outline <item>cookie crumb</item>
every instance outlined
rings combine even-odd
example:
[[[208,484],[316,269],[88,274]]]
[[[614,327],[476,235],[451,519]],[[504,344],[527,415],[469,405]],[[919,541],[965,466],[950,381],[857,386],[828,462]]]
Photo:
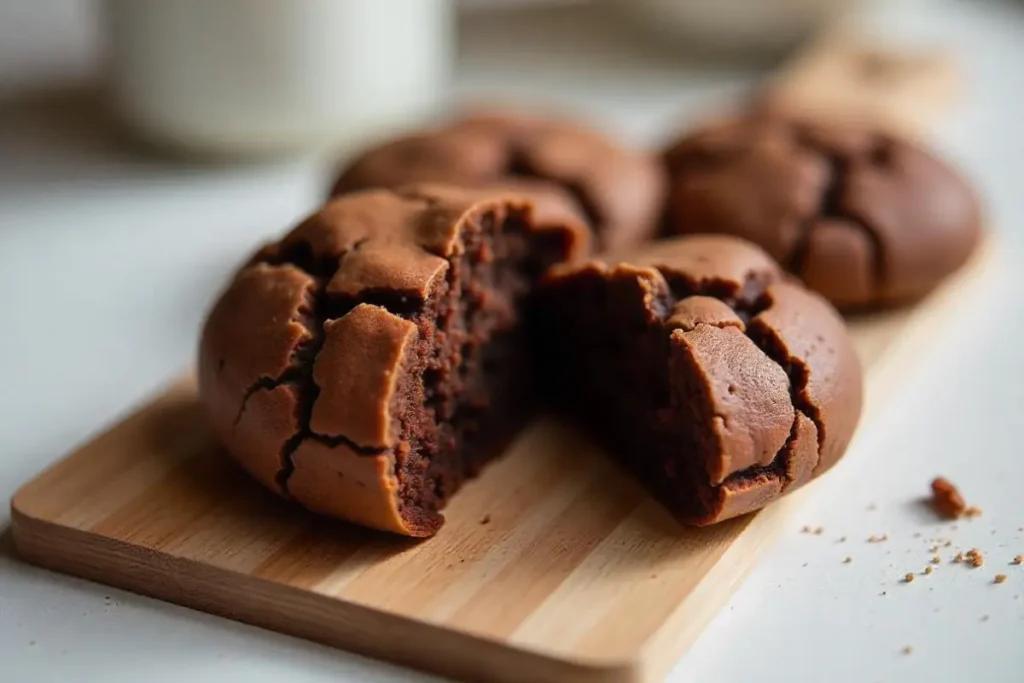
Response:
[[[982,515],[982,511],[979,507],[971,506],[966,509],[963,514],[969,519],[973,519]]]
[[[955,563],[959,563],[963,562],[964,558],[964,553],[960,552],[957,552],[955,556],[953,557],[952,562]]]
[[[888,540],[888,534],[884,534],[882,535],[872,535],[866,540],[870,543],[876,543],[883,542]]]
[[[941,563],[941,559],[939,555],[936,554],[931,558],[930,563],[934,565],[937,565]]]
[[[966,553],[965,558],[972,566],[976,568],[982,566],[984,562],[983,554],[977,548],[973,548]]]
[[[939,514],[945,517],[954,519],[962,516],[967,508],[966,503],[956,487],[950,481],[943,477],[937,477],[931,481],[932,499],[932,505]]]
[[[910,655],[913,651],[913,647],[909,645],[907,645],[902,648],[902,653],[905,655]]]
[[[848,556],[843,560],[844,565],[845,564],[848,564],[853,562],[852,557]]]
[[[819,526],[820,527],[815,528],[813,532],[814,535],[820,535],[824,532],[824,528]]]
[[[924,570],[923,571],[924,574],[929,575],[933,573],[934,569],[932,566],[926,566]]]
[[[1011,564],[1016,565],[1020,565],[1024,564],[1024,555],[1017,555],[1012,559]]]
[[[904,581],[905,583],[909,583],[914,581],[915,577],[914,573],[910,572],[908,572],[904,577]]]
[[[998,584],[1002,584],[1007,580],[1007,576],[1004,574],[996,574],[993,580],[993,583]]]
[[[489,524],[491,520],[491,516],[489,514],[485,514],[480,520],[480,524],[483,525]]]

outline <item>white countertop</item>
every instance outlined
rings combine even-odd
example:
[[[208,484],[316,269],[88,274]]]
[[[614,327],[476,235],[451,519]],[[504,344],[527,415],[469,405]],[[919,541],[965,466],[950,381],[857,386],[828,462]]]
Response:
[[[1024,676],[1024,569],[1008,565],[1014,555],[1024,553],[1024,455],[1018,430],[1024,427],[1024,268],[1001,270],[983,300],[948,321],[948,331],[922,352],[919,370],[837,470],[817,483],[792,528],[772,547],[669,678],[673,681],[1020,681]],[[327,181],[319,165],[300,161],[244,167],[209,167],[140,156],[113,143],[107,131],[73,109],[38,117],[0,106],[0,377],[0,499],[7,500],[20,484],[177,374],[191,361],[197,330],[206,307],[227,274],[256,240],[281,232],[316,203]],[[312,682],[430,680],[407,670],[28,566],[11,557],[9,535],[0,539],[0,680],[22,683],[41,681],[273,681]],[[558,14],[530,37],[505,24],[503,37],[478,24],[467,39],[457,77],[460,95],[487,91],[557,100],[588,108],[599,122],[641,141],[699,111],[698,106],[736,91],[753,76],[738,70],[710,72],[637,55],[627,44]],[[962,53],[970,80],[971,100],[942,136],[941,145],[976,178],[989,203],[993,228],[1001,234],[1004,265],[1024,259],[1024,10],[965,1],[904,15],[893,28],[906,39],[941,35]],[[94,35],[76,20],[86,15],[75,0],[44,3],[20,0],[0,8],[0,77],[9,87],[49,76],[88,72]],[[985,515],[954,530],[925,513],[919,501],[935,474],[946,474]],[[985,552],[985,566],[976,570],[944,562],[934,574],[903,585],[903,573],[923,570],[929,557],[925,538],[937,535]],[[822,536],[799,533],[803,524],[825,527]],[[889,534],[885,543],[865,543],[871,534]],[[1006,584],[994,585],[995,573],[1008,574]],[[0,510],[0,530],[9,521],[5,507]],[[28,27],[12,18],[34,16]]]

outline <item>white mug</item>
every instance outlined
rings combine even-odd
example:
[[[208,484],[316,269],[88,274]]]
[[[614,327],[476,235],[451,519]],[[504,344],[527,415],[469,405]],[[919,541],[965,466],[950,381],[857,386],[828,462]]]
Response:
[[[445,94],[453,53],[454,10],[450,0],[105,0],[105,25],[108,37],[110,86],[115,108],[124,122],[142,136],[180,148],[220,154],[274,154],[342,147],[431,115]]]

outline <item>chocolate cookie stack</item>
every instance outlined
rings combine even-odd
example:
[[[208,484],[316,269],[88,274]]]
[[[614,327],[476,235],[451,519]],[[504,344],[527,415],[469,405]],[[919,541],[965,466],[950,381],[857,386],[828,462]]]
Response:
[[[843,455],[859,422],[863,376],[840,311],[898,305],[917,300],[963,264],[979,239],[979,206],[968,185],[930,152],[889,135],[755,114],[682,137],[659,156],[629,149],[569,119],[515,113],[478,113],[368,149],[340,170],[326,203],[277,242],[263,246],[243,265],[209,313],[198,349],[200,394],[210,420],[227,452],[265,486],[318,513],[408,536],[433,536],[444,522],[440,510],[461,485],[497,456],[540,407],[547,406],[587,431],[684,524],[707,525],[758,509],[830,469]]]

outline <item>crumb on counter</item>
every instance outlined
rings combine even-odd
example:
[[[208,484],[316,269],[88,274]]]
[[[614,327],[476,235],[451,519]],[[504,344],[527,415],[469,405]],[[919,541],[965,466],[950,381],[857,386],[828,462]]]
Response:
[[[969,564],[976,568],[982,566],[984,562],[983,554],[977,548],[973,548],[966,553],[965,557]]]
[[[888,535],[886,534],[880,535],[876,535],[872,534],[867,540],[867,542],[872,543],[876,543],[883,542],[888,540]]]
[[[942,516],[955,519],[963,515],[967,507],[966,503],[956,487],[950,481],[943,477],[937,477],[931,481],[932,499],[932,505]]]
[[[926,566],[923,572],[925,575],[929,575],[933,573],[934,569],[934,567],[930,566]]]
[[[1020,565],[1024,564],[1024,555],[1017,555],[1012,559],[1011,564],[1016,565]]]
[[[983,511],[979,508],[974,506],[970,506],[963,512],[964,516],[970,519],[981,516]]]
[[[908,572],[904,577],[904,582],[907,583],[913,582],[915,578],[915,574],[911,572]]]
[[[1004,574],[996,574],[993,580],[993,583],[998,584],[1004,583],[1007,579],[1007,576]]]
[[[844,565],[845,564],[853,563],[851,562],[853,561],[852,557],[848,556],[843,560]]]
[[[937,565],[941,563],[941,559],[939,555],[933,555],[929,562],[934,565]]]

